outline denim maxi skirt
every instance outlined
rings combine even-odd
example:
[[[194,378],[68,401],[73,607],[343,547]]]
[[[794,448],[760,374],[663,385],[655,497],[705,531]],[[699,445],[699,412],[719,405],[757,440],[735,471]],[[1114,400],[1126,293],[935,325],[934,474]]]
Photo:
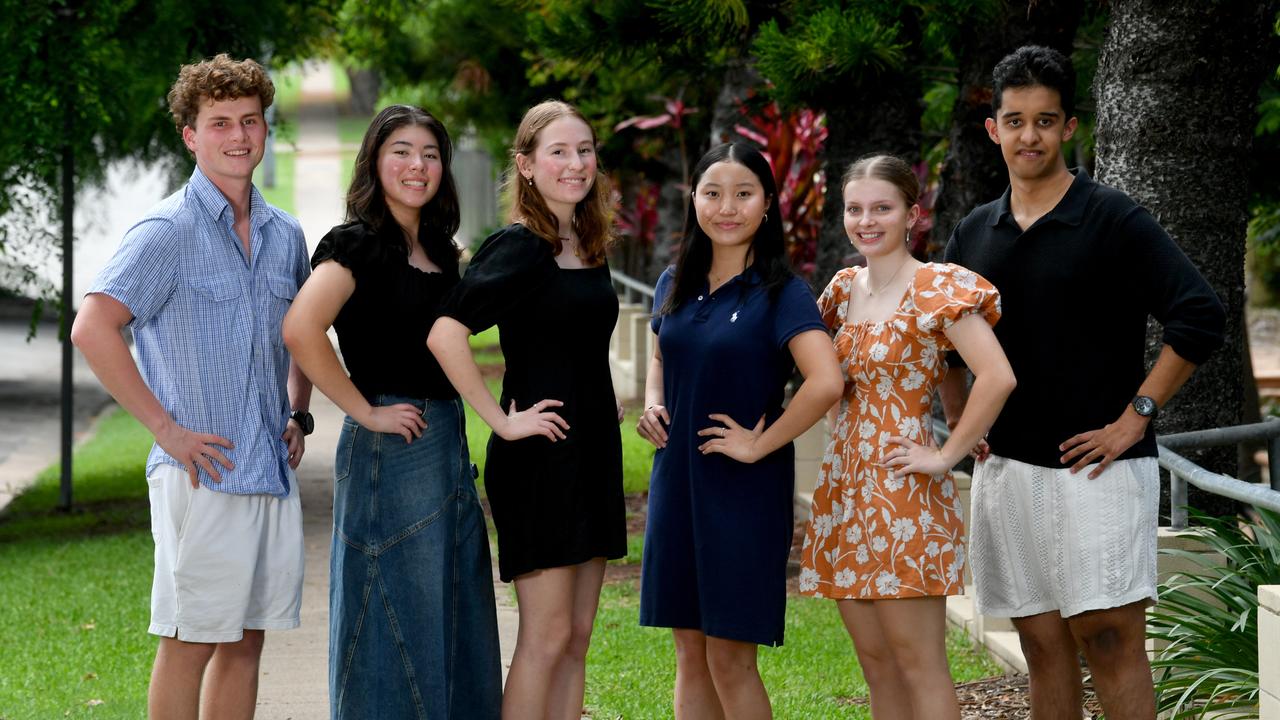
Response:
[[[371,432],[347,417],[341,431],[335,462],[334,519],[330,573],[330,634],[329,667],[331,717],[335,720],[458,718],[485,720],[499,717],[502,687],[495,603],[487,532],[468,452],[461,401],[416,400],[386,395],[374,398],[375,406],[407,402],[421,408],[428,428],[410,444],[399,435]]]

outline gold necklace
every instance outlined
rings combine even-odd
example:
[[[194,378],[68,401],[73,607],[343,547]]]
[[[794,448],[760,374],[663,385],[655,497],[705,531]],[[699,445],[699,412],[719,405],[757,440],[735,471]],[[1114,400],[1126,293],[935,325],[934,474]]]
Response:
[[[563,237],[558,238],[562,241],[562,245],[567,243],[572,245],[573,253],[577,259],[582,259],[579,242],[570,238],[561,236]]]
[[[882,292],[887,286],[893,282],[906,264],[910,258],[903,260],[895,271],[893,275],[877,288],[873,289],[871,281],[870,269],[868,265],[867,286],[868,297],[877,295]]]

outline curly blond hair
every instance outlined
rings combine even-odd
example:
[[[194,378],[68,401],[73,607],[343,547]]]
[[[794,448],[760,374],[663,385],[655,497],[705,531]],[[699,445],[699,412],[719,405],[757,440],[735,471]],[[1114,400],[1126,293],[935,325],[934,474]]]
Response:
[[[222,52],[209,60],[183,66],[177,79],[167,95],[170,110],[179,133],[184,126],[195,128],[196,119],[202,103],[209,100],[220,101],[256,96],[260,98],[264,112],[273,102],[275,91],[274,85],[264,68],[252,59],[237,61]]]

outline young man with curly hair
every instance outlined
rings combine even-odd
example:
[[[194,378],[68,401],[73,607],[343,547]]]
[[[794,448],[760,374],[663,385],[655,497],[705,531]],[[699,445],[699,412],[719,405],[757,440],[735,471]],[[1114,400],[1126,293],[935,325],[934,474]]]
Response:
[[[175,123],[197,166],[188,183],[133,226],[87,293],[72,329],[72,338],[112,397],[148,428],[157,440],[146,460],[155,551],[150,633],[160,636],[147,702],[152,719],[252,718],[264,631],[297,627],[304,562],[301,511],[294,472],[303,454],[311,384],[292,362],[280,336],[281,320],[310,269],[301,227],[294,218],[267,204],[251,182],[268,134],[263,111],[271,104],[275,89],[263,68],[252,60],[234,61],[225,54],[183,67],[167,98]],[[120,332],[128,325],[136,344],[136,363]]]

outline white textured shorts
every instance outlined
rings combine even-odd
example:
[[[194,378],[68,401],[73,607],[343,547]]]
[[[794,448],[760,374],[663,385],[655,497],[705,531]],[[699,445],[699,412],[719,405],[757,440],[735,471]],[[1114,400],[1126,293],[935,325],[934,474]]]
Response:
[[[1123,606],[1143,599],[1156,600],[1156,548],[1159,496],[1159,471],[1155,457],[1115,461],[1097,479],[1087,479],[1088,469],[1073,475],[1066,469],[1045,468],[993,455],[976,465],[971,496],[970,553],[978,613],[999,617],[1023,617],[1056,610],[1065,618],[1087,611]]]
[[[244,629],[290,629],[298,626],[304,563],[301,507],[295,475],[289,474],[290,493],[285,499],[267,495],[236,495],[192,488],[186,470],[161,464],[148,479],[155,558],[149,633],[191,642],[216,643],[242,640]]]

